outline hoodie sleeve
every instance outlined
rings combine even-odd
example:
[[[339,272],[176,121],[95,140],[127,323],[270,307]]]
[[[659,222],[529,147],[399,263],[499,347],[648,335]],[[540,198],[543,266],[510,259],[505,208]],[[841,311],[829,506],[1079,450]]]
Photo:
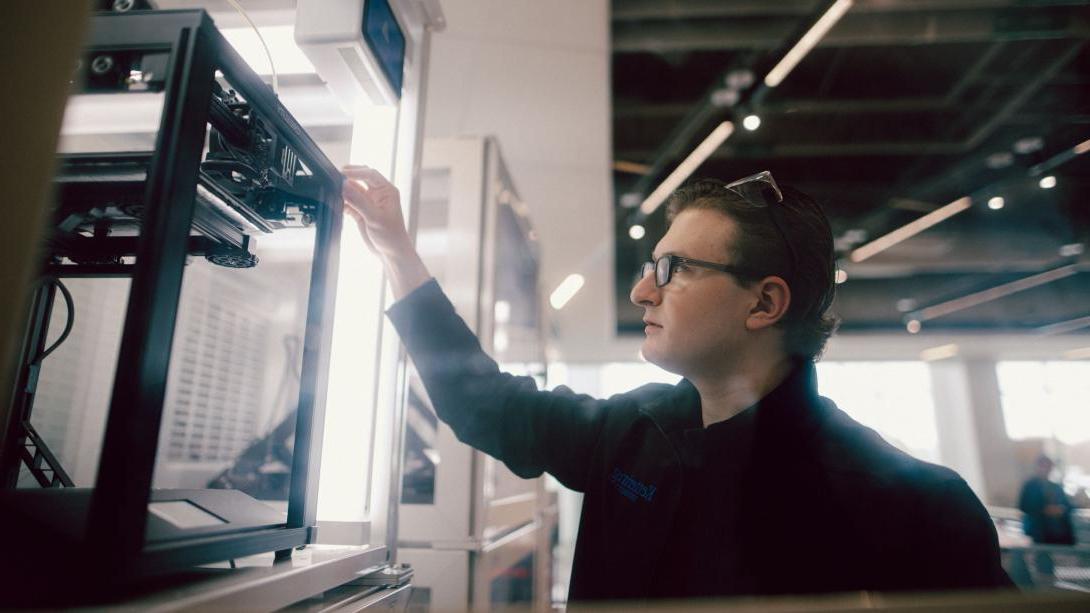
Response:
[[[387,312],[417,369],[439,418],[449,425],[460,440],[502,461],[518,476],[531,479],[547,471],[566,486],[577,491],[585,490],[586,471],[603,427],[607,410],[606,402],[577,394],[563,387],[551,392],[538,390],[532,378],[514,376],[500,371],[496,363],[483,351],[477,338],[460,317],[436,281],[433,279],[393,305]]]

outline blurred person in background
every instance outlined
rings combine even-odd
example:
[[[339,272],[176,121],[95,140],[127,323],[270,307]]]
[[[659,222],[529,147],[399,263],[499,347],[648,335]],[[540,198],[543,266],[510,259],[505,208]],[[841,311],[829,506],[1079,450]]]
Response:
[[[1075,540],[1071,517],[1073,507],[1060,484],[1052,481],[1050,477],[1056,464],[1046,454],[1036,458],[1034,475],[1025,482],[1022,488],[1019,501],[1019,507],[1025,515],[1023,522],[1025,533],[1037,543],[1046,544],[1073,545]]]
[[[462,440],[504,462],[516,474],[528,479],[549,472],[567,487],[585,494],[569,593],[572,601],[736,596],[864,591],[964,590],[1011,586],[1002,568],[995,529],[984,507],[956,472],[905,455],[818,395],[814,363],[836,325],[827,312],[833,299],[835,264],[831,229],[821,208],[801,191],[778,186],[767,171],[732,183],[704,179],[677,190],[668,203],[669,229],[641,269],[629,299],[645,311],[644,358],[685,378],[675,386],[654,384],[602,400],[567,390],[539,391],[532,378],[501,373],[429,273],[407,234],[397,190],[372,168],[350,166],[344,186],[345,212],[354,218],[365,241],[383,261],[397,302],[387,312],[417,367],[438,415]]]

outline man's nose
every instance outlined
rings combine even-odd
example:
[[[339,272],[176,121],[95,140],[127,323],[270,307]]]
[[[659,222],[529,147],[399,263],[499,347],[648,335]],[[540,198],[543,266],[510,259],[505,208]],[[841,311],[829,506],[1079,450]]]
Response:
[[[657,306],[661,300],[661,289],[656,286],[655,279],[655,275],[652,273],[640,278],[633,287],[630,293],[630,301],[637,306]]]

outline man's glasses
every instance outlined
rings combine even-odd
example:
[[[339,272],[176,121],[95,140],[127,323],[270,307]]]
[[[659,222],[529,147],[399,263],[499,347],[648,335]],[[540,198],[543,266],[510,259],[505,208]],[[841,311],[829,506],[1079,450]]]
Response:
[[[789,253],[789,258],[787,276],[790,282],[796,268],[797,256],[791,242],[788,238],[778,217],[782,215],[783,194],[769,170],[742,178],[726,185],[726,189],[739,196],[753,206],[766,209],[773,226],[781,238]]]
[[[789,252],[789,270],[786,274],[789,278],[794,274],[797,259],[792,245],[782,228],[777,216],[783,213],[779,210],[783,201],[782,192],[769,171],[764,171],[727,184],[725,188],[755,207],[766,209],[772,224],[783,241]],[[743,278],[761,277],[758,273],[752,270],[673,255],[664,255],[653,261],[644,262],[640,268],[638,280],[642,280],[654,271],[656,287],[663,287],[669,283],[675,270],[685,265],[725,272]]]
[[[670,254],[661,256],[656,260],[645,262],[640,267],[639,280],[644,279],[654,271],[656,287],[666,286],[671,280],[674,272],[686,266],[698,267],[727,273],[742,277],[750,277],[754,276],[753,272],[738,267],[699,260]]]

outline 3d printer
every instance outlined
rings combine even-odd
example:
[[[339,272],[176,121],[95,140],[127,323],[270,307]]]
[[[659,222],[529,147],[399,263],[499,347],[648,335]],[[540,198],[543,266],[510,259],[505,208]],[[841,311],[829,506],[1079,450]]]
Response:
[[[93,18],[88,48],[73,77],[81,97],[151,96],[161,109],[149,147],[70,148],[60,156],[56,181],[56,209],[43,250],[42,274],[29,316],[15,405],[10,412],[0,464],[0,532],[5,543],[20,553],[6,575],[40,588],[63,576],[66,586],[112,586],[157,573],[269,551],[282,558],[314,538],[318,462],[341,212],[341,175],[200,10],[101,14]]]

